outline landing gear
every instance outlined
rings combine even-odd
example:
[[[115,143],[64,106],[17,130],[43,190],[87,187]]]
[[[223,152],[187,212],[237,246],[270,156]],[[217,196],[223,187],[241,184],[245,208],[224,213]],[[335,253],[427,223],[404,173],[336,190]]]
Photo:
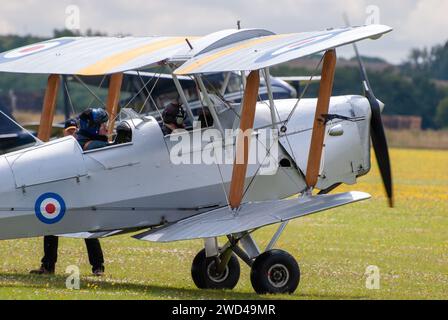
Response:
[[[300,270],[297,261],[288,253],[281,250],[273,249],[279,237],[286,227],[286,223],[283,223],[273,237],[264,251],[261,251],[249,232],[245,232],[237,234],[229,235],[227,244],[220,248],[218,244],[218,238],[213,238],[205,239],[205,248],[197,254],[193,262],[191,274],[194,282],[199,289],[233,289],[239,281],[240,273],[240,267],[237,256],[251,268],[251,282],[254,289],[258,294],[292,294],[298,287],[300,280]]]
[[[219,270],[221,261],[215,257],[211,257],[207,258],[205,249],[198,253],[193,262],[191,273],[194,282],[199,289],[233,289],[238,283],[240,276],[240,265],[236,256],[231,253],[227,264]]]
[[[291,255],[284,251],[280,250],[272,250],[264,253],[257,257],[254,262],[251,269],[251,282],[254,289],[258,294],[292,294],[296,289],[300,281],[300,271],[298,263],[296,261]]]

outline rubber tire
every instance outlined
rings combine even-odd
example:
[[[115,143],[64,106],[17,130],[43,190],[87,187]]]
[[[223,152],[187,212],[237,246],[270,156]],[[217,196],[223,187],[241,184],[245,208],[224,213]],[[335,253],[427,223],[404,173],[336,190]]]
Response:
[[[234,288],[237,284],[239,280],[240,276],[240,265],[237,257],[233,253],[227,267],[228,267],[229,274],[226,279],[221,282],[217,282],[208,276],[208,268],[210,264],[215,262],[214,258],[207,258],[206,256],[205,249],[202,249],[196,256],[193,261],[192,266],[191,272],[192,278],[196,286],[200,289],[210,289],[219,290],[226,289],[230,290]]]
[[[282,250],[272,250],[262,254],[255,259],[251,269],[251,283],[256,293],[261,294],[290,294],[294,293],[298,286],[300,281],[300,268],[295,258],[288,253]],[[277,264],[281,264],[289,271],[289,279],[285,285],[281,287],[276,287],[269,282],[268,275],[269,268]]]

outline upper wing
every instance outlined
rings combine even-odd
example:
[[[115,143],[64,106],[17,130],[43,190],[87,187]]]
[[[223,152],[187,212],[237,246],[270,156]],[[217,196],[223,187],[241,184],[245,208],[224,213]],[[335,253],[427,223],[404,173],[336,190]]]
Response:
[[[393,30],[389,27],[377,24],[369,26],[292,34],[275,35],[268,31],[259,29],[235,30],[224,30],[201,38],[187,37],[193,49],[188,44],[185,37],[67,37],[46,41],[12,50],[0,54],[0,72],[81,75],[89,76],[110,74],[132,70],[141,70],[162,61],[167,60],[177,63],[187,61],[176,70],[176,74],[207,73],[246,70],[256,70],[368,38],[375,38]]]
[[[372,196],[368,194],[360,192],[349,192],[345,193],[332,195],[322,195],[289,200],[278,200],[243,204],[238,212],[234,214],[226,207],[210,211],[142,234],[134,236],[136,239],[158,242],[166,242],[216,237],[248,231],[268,225],[288,221],[303,216],[348,204],[368,199]]]
[[[229,44],[260,36],[273,35],[271,31],[260,29],[251,29],[233,30],[229,29],[213,33],[203,37],[64,37],[26,46],[6,52],[0,54],[0,72],[30,73],[37,74],[55,74],[82,75],[89,76],[110,74],[132,70],[137,70],[146,68],[164,60],[170,60],[183,63],[196,54],[204,53]],[[186,39],[193,47],[188,46]]]
[[[184,37],[63,37],[19,48],[0,54],[0,72],[7,72],[41,74],[95,75],[110,74],[143,68],[171,57],[179,51],[189,49]],[[190,37],[190,41],[194,43],[196,38]]]
[[[255,70],[267,67],[341,46],[354,42],[369,38],[375,39],[386,33],[392,31],[392,28],[382,25],[370,25],[361,27],[352,27],[340,29],[335,29],[317,32],[311,32],[265,36],[242,41],[199,55],[191,59],[175,71],[176,74],[188,74],[222,72],[242,70]]]

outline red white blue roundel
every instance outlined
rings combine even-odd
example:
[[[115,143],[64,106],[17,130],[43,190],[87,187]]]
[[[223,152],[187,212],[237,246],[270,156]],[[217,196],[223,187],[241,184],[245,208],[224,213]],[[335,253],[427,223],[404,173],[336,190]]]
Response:
[[[35,213],[38,219],[42,222],[46,224],[54,224],[60,221],[64,217],[66,210],[66,206],[64,201],[62,197],[55,193],[45,193],[39,197],[36,201],[35,206]]]
[[[14,60],[27,56],[34,54],[60,46],[68,43],[74,41],[74,39],[58,39],[60,40],[55,40],[34,44],[11,50],[7,52],[0,56],[0,63],[13,61]]]

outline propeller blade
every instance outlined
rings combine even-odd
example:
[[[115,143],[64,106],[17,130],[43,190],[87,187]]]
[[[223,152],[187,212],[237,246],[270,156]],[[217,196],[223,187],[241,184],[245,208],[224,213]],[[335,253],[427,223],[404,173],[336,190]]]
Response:
[[[390,159],[387,141],[381,116],[381,108],[379,102],[376,98],[371,87],[366,70],[358,49],[356,43],[353,43],[354,50],[357,58],[366,98],[368,99],[371,109],[372,116],[371,119],[371,135],[372,143],[382,179],[386,192],[388,198],[389,206],[394,208],[393,186]],[[348,27],[349,25],[348,16],[344,14],[344,19]]]
[[[371,91],[367,91],[367,97],[369,101],[371,108],[372,112],[371,125],[371,135],[372,143],[382,179],[386,192],[388,199],[389,205],[392,209],[394,207],[393,188],[390,159],[386,137],[382,121],[380,104]]]

